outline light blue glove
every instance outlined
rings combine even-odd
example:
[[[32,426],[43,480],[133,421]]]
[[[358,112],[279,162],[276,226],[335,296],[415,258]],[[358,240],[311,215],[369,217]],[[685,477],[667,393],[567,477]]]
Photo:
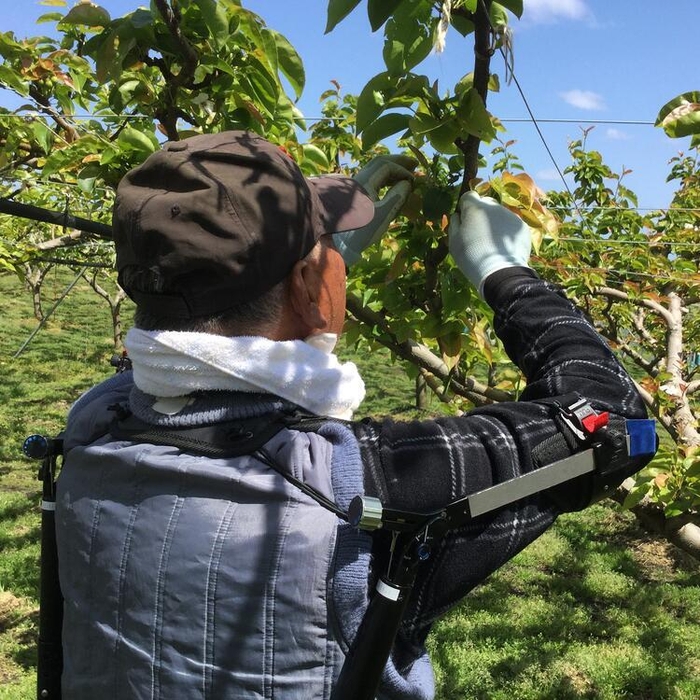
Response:
[[[481,197],[477,192],[469,191],[462,195],[459,202],[459,212],[452,215],[448,229],[449,250],[458,267],[483,296],[483,286],[486,279],[492,273],[504,268],[518,266],[527,266],[531,249],[531,233],[529,227],[516,215],[489,197]]]
[[[335,246],[349,267],[359,260],[363,250],[381,238],[406,201],[412,189],[413,175],[411,171],[416,167],[417,161],[409,156],[399,155],[377,156],[356,174],[353,179],[360,183],[368,194],[375,202],[375,215],[371,222],[364,227],[333,235]],[[383,197],[379,199],[380,189],[393,185]]]

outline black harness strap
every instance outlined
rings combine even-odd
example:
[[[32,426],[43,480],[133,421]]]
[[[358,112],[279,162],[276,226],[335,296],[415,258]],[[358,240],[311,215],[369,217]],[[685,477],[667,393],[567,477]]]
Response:
[[[115,439],[176,447],[187,453],[215,458],[236,457],[253,453],[286,427],[292,423],[281,414],[271,414],[264,416],[189,428],[171,428],[157,426],[144,422],[132,414],[124,418],[117,416],[110,425],[109,432]]]
[[[306,432],[316,432],[328,419],[301,412],[287,413],[277,412],[251,418],[239,419],[192,428],[165,428],[146,423],[120,406],[115,408],[117,415],[110,425],[109,434],[118,439],[174,447],[188,453],[213,458],[230,458],[251,455],[275,471],[286,480],[312,499],[344,521],[348,521],[348,514],[318,490],[298,479],[278,463],[263,447],[269,441],[284,428]]]

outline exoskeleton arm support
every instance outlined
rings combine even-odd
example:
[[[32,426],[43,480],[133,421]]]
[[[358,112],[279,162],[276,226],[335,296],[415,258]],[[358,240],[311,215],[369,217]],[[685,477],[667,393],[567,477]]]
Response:
[[[615,482],[615,476],[634,458],[655,453],[657,442],[653,420],[627,420],[625,433],[608,430],[608,415],[595,413],[585,401],[578,401],[570,406],[560,407],[570,428],[575,430],[583,445],[588,447],[568,457],[453,502],[438,511],[424,514],[385,509],[378,499],[358,496],[353,500],[349,511],[350,521],[362,529],[370,531],[382,528],[390,531],[394,539],[388,571],[378,579],[376,589],[347,656],[331,700],[374,700],[415,580],[418,565],[430,558],[432,543],[448,531],[456,529],[474,519],[587,474],[591,474],[605,482]]]

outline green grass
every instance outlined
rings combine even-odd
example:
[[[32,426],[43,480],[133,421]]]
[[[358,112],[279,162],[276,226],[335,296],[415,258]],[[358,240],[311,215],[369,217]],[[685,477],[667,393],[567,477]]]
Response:
[[[495,700],[574,699],[694,700],[700,696],[700,574],[696,563],[678,550],[645,536],[629,514],[622,514],[603,504],[581,513],[562,516],[556,526],[507,565],[485,585],[468,597],[466,601],[436,628],[430,640],[443,698],[487,698]]]
[[[631,516],[601,504],[585,512],[564,516],[553,528],[480,587],[436,627],[429,641],[435,664],[440,699],[541,700],[695,700],[700,697],[700,573],[697,563],[667,544],[656,541],[640,530]],[[38,324],[32,317],[30,299],[15,277],[0,276],[0,462],[0,700],[26,700],[34,696],[38,569],[39,493],[35,464],[21,458],[20,445],[28,433],[57,433],[67,408],[85,388],[110,375],[111,331],[107,306],[83,285],[78,287],[17,359],[12,357]],[[345,353],[357,362],[368,388],[363,413],[372,415],[421,416],[412,409],[413,385],[384,353]],[[71,279],[59,274],[46,281],[47,297],[58,297]]]

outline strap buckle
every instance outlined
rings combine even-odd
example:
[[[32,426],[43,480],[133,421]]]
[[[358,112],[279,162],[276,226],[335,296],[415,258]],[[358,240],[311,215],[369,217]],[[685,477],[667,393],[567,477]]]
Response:
[[[609,412],[605,412],[597,413],[592,407],[586,398],[579,397],[571,403],[567,404],[558,404],[559,411],[561,420],[581,442],[589,443],[592,437],[599,431],[607,427],[609,422]]]

